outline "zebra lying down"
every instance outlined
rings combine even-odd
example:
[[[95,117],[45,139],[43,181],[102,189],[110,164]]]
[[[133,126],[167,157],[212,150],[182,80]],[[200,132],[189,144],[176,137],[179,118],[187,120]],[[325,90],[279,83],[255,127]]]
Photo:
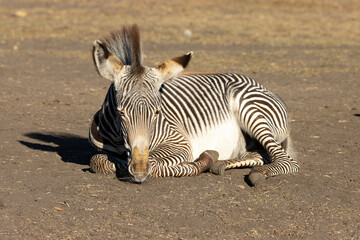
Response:
[[[242,167],[252,167],[249,178],[253,185],[268,177],[298,171],[299,167],[294,158],[291,146],[288,110],[284,102],[276,95],[254,80],[245,76],[236,74],[180,74],[188,64],[193,52],[167,61],[155,68],[142,66],[142,56],[139,29],[136,25],[122,27],[119,31],[113,32],[103,39],[95,41],[93,45],[93,58],[98,74],[112,82],[101,108],[95,115],[90,126],[89,139],[93,146],[105,152],[105,154],[97,154],[90,160],[90,167],[94,172],[105,173],[115,172],[116,166],[125,165],[134,181],[143,182],[149,177],[169,177],[194,176],[208,170],[216,174],[223,174],[226,169]]]

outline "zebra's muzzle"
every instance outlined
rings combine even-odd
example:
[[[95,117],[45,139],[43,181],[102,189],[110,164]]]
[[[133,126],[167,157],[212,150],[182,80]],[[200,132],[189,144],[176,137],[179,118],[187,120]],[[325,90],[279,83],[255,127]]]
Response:
[[[132,158],[129,165],[128,169],[130,174],[133,176],[134,181],[138,182],[142,183],[141,182],[145,181],[150,173],[151,169],[149,158],[148,148],[146,147],[141,153],[138,147],[134,147],[132,151]]]

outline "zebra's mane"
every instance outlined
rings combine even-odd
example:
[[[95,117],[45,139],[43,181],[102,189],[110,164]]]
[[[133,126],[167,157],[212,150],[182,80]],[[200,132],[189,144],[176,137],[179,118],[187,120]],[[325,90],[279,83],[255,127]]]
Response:
[[[120,29],[112,32],[101,41],[107,49],[112,53],[125,65],[130,65],[136,68],[142,68],[142,54],[140,36],[139,30],[138,26],[135,24],[130,26],[124,26]]]

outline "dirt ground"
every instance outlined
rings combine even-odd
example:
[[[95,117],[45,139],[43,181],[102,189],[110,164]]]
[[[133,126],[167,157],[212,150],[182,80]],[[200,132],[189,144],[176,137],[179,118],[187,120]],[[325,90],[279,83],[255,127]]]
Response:
[[[0,122],[0,239],[360,239],[360,99],[360,1],[329,0],[183,1],[121,1],[65,0],[25,0],[9,1],[1,0],[0,9]],[[269,178],[260,188],[251,188],[245,180],[250,169],[234,169],[221,176],[204,173],[197,177],[152,179],[140,185],[109,176],[98,175],[88,172],[89,159],[95,151],[88,142],[88,126],[93,115],[100,107],[110,83],[97,75],[91,57],[92,42],[120,25],[136,23],[141,27],[146,66],[154,66],[169,58],[194,50],[194,56],[188,71],[233,72],[247,75],[257,80],[282,97],[288,105],[292,118],[292,134],[301,167],[300,173]]]

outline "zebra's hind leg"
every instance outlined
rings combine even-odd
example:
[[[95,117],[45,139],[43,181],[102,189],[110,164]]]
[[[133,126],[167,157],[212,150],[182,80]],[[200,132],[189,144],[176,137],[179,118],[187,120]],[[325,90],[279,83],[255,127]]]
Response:
[[[115,164],[108,159],[108,155],[106,154],[97,154],[93,156],[90,161],[90,170],[95,173],[106,174],[112,174],[116,173],[116,168]]]
[[[274,139],[272,134],[268,133],[267,134],[263,134],[262,139],[263,145],[269,154],[270,155],[271,163],[261,166],[254,166],[250,172],[249,179],[252,185],[255,186],[260,182],[265,179],[269,177],[287,173],[298,172],[299,170],[299,166],[296,160],[292,157],[290,149],[285,148]]]
[[[244,154],[239,158],[235,159],[221,160],[214,162],[214,163],[210,169],[210,173],[211,172],[217,175],[223,175],[225,171],[225,170],[234,168],[258,166],[265,165],[263,164],[269,162],[269,158],[268,154],[264,151],[259,151],[257,152],[247,152]]]

